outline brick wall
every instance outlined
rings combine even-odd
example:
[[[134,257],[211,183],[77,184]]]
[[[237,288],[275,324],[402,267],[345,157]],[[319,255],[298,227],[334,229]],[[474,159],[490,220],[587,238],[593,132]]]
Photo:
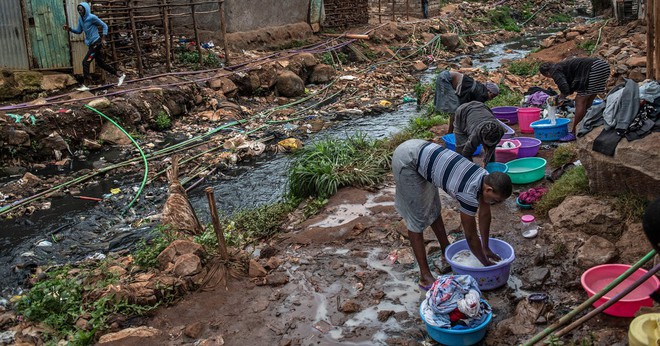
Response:
[[[324,27],[347,27],[367,24],[369,20],[369,0],[324,0],[325,10],[325,18]]]

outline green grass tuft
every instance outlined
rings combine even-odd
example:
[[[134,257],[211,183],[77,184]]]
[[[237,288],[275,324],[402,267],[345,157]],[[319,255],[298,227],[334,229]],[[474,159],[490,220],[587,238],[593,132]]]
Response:
[[[550,161],[551,167],[556,168],[562,167],[565,164],[573,162],[577,160],[577,150],[574,144],[567,144],[559,146],[553,153],[553,155]]]
[[[554,23],[567,23],[572,21],[572,17],[570,15],[563,13],[557,13],[550,16],[549,21],[551,24]]]
[[[520,104],[523,97],[523,95],[511,90],[507,87],[503,85],[499,85],[500,90],[500,94],[491,100],[487,101],[486,104],[490,108],[502,106],[515,106]]]
[[[508,67],[508,71],[513,74],[519,76],[533,76],[539,73],[540,62],[529,60],[517,60],[519,61],[514,61],[510,63]]]
[[[565,173],[551,186],[549,190],[534,207],[537,214],[542,215],[546,215],[551,209],[556,207],[563,202],[565,198],[569,196],[582,194],[588,192],[589,187],[589,183],[584,166],[578,166],[569,170]]]
[[[520,28],[516,22],[511,15],[511,9],[506,6],[500,6],[488,12],[488,17],[493,25],[501,28],[507,31],[520,32]]]
[[[648,204],[648,200],[644,197],[640,195],[633,192],[629,192],[617,195],[615,202],[615,208],[625,217],[627,221],[636,222],[641,222],[643,215]]]

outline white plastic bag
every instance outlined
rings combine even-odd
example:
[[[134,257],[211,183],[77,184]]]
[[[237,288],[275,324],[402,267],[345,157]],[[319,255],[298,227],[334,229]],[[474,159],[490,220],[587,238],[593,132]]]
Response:
[[[480,299],[480,294],[475,290],[471,290],[465,295],[464,299],[458,301],[457,306],[460,312],[461,312],[469,317],[473,317],[477,315],[479,311]]]

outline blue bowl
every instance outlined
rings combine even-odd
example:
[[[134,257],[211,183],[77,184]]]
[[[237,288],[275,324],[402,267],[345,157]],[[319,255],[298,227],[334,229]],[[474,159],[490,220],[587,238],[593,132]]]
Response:
[[[545,119],[534,121],[530,125],[534,132],[534,136],[538,139],[542,141],[556,141],[568,134],[568,125],[571,120],[564,118],[557,118],[555,125],[552,125],[549,119]]]
[[[456,146],[455,135],[453,133],[442,136],[441,138],[445,143],[445,147],[453,151],[456,151]],[[475,151],[473,155],[474,156],[479,155],[482,149],[482,145],[479,145]]]
[[[516,198],[516,203],[519,208],[522,209],[526,210],[528,209],[532,209],[533,206],[530,204],[525,204],[520,202],[519,197]]]
[[[507,173],[508,169],[508,167],[506,164],[498,162],[491,162],[486,165],[485,169],[490,173],[497,172]]]
[[[466,329],[450,329],[433,326],[427,323],[424,317],[422,309],[422,305],[420,305],[419,313],[426,326],[428,335],[436,341],[444,345],[451,346],[459,346],[474,345],[483,339],[488,329],[488,327],[492,319],[492,312],[488,314],[485,321],[480,325],[474,328]],[[490,306],[486,302],[482,300],[486,305]]]

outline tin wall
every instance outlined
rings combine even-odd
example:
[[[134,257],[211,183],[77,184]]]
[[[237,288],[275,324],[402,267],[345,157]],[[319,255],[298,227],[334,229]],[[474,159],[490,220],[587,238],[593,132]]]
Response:
[[[25,35],[22,18],[20,0],[0,0],[0,67],[14,69],[29,69],[29,64],[26,46]]]

